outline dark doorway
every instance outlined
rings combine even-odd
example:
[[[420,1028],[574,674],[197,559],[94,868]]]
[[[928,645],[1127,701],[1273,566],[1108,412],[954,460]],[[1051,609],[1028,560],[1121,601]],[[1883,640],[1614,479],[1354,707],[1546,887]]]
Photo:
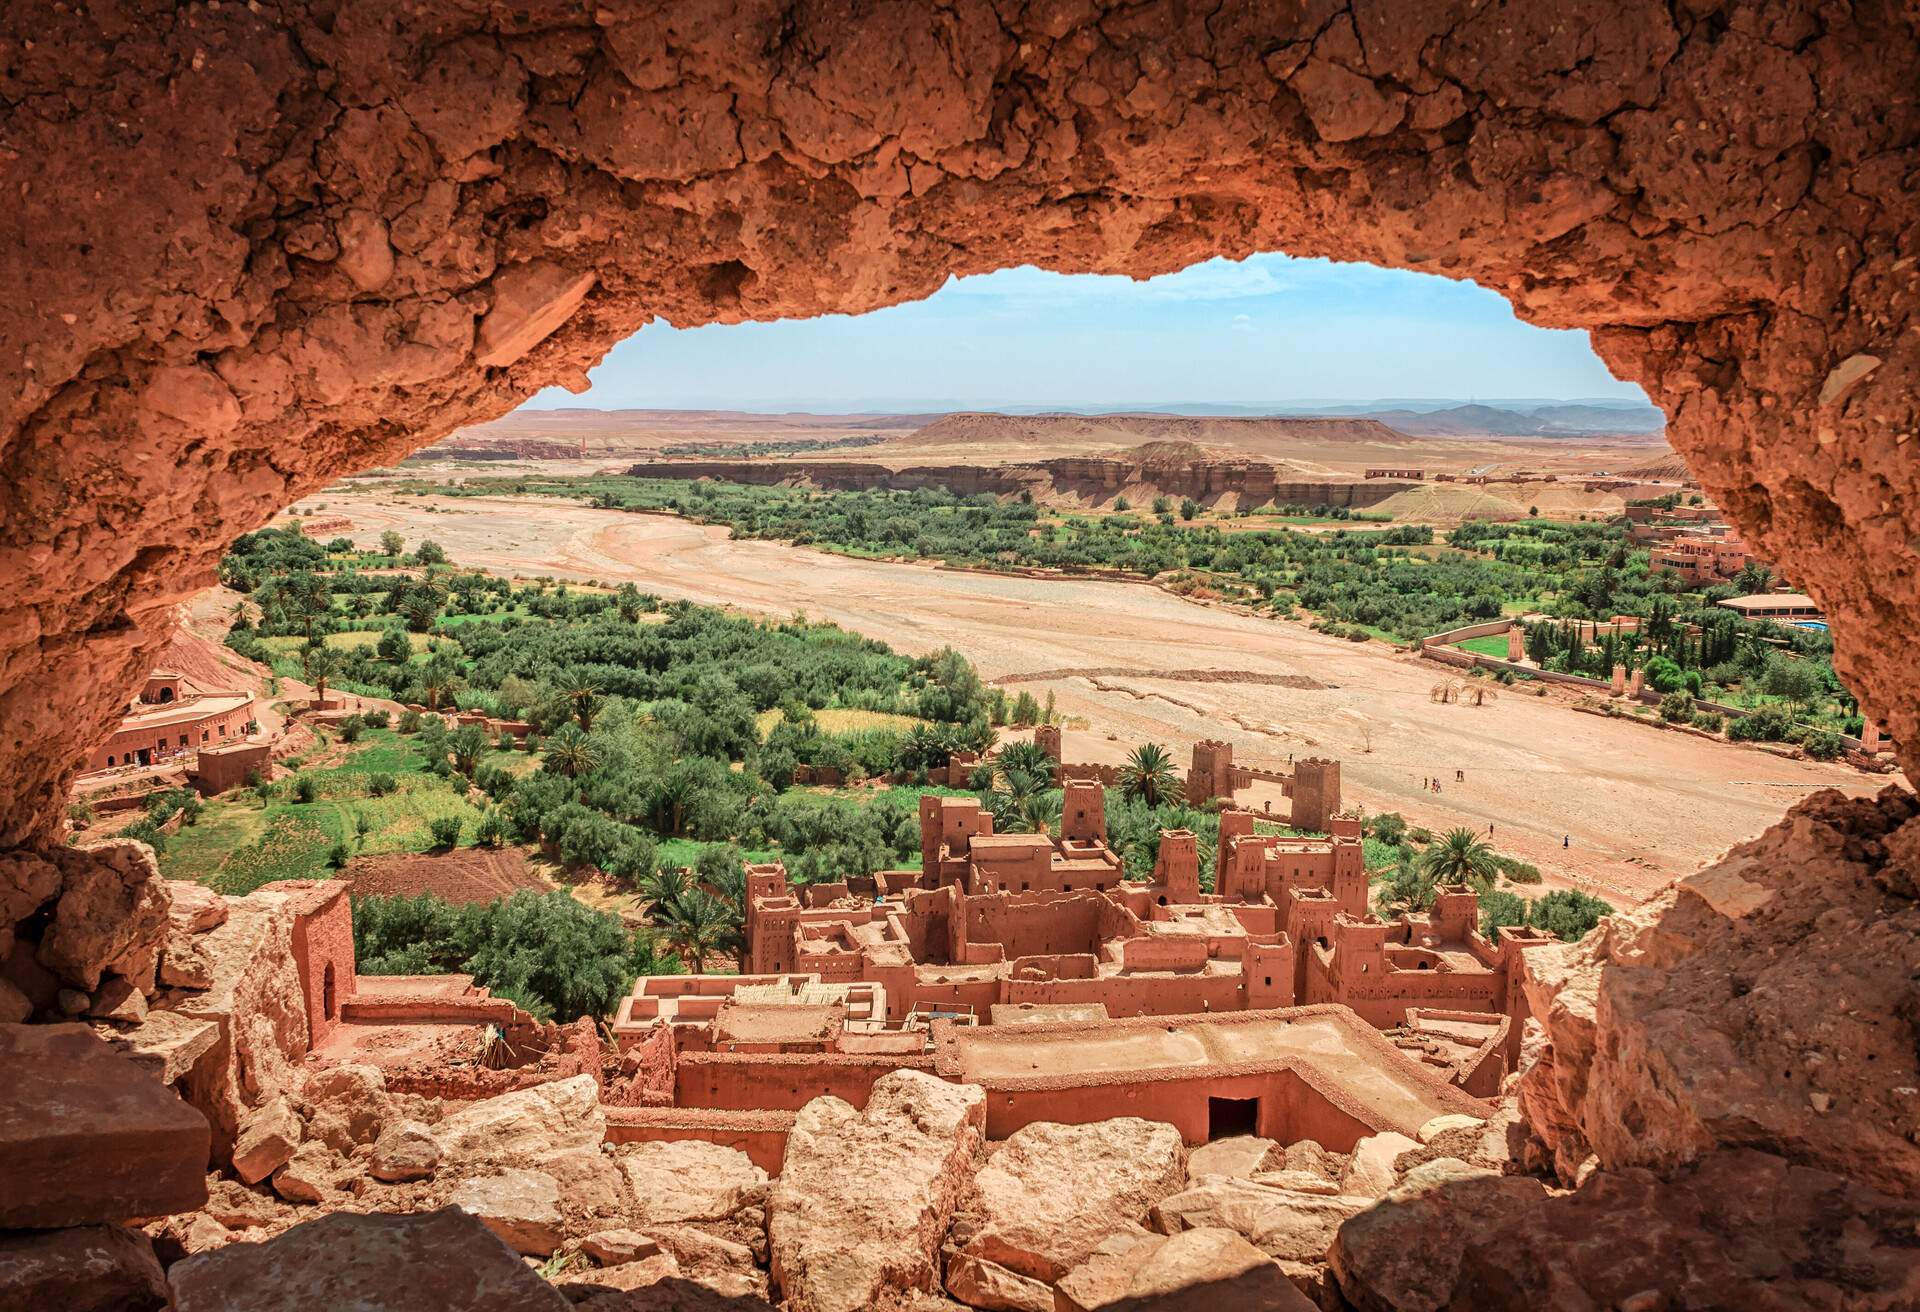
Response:
[[[330,1022],[336,1018],[337,1012],[335,989],[335,967],[330,961],[325,967],[323,974],[323,1017]]]
[[[1259,1098],[1241,1099],[1210,1097],[1208,1101],[1209,1122],[1208,1129],[1208,1141],[1256,1134],[1259,1120]]]
[[[140,765],[145,766],[151,764],[151,753],[150,749],[142,748],[137,750],[138,761]]]

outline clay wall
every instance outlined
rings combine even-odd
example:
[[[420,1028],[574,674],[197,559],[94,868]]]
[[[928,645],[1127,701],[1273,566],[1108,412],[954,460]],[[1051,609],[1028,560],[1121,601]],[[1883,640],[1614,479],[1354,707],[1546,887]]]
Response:
[[[1138,924],[1130,914],[1099,893],[1062,893],[1021,896],[1016,894],[970,897],[965,900],[966,937],[971,943],[999,943],[1010,958],[1096,952],[1107,938],[1130,937],[1138,932]]]
[[[931,1071],[933,1059],[839,1054],[751,1054],[689,1053],[680,1055],[675,1072],[675,1106],[681,1108],[796,1111],[812,1098],[825,1094],[841,1098],[856,1107],[864,1107],[874,1081],[891,1070],[907,1068]]]
[[[1067,780],[1063,788],[1060,835],[1062,839],[1079,842],[1104,842],[1106,835],[1104,812],[1104,788],[1095,782],[1083,780]]]
[[[1048,724],[1035,727],[1033,741],[1058,765],[1064,762],[1064,749],[1063,728],[1058,725]]]
[[[620,1069],[624,1079],[620,1087],[620,1101],[638,1105],[670,1104],[675,1091],[678,1049],[673,1025],[655,1024],[636,1035],[620,1036],[622,1055]]]
[[[975,842],[971,846],[972,871],[967,890],[969,894],[1057,891],[1052,865],[1053,844],[1044,834],[994,836],[991,844]]]
[[[255,719],[255,706],[250,696],[240,705],[171,723],[131,726],[116,731],[90,755],[83,769],[88,772],[137,764],[139,751],[146,750],[152,763],[199,751],[201,747],[240,741],[245,738],[247,725]],[[183,713],[192,707],[190,702],[180,703]]]
[[[1196,835],[1187,829],[1161,831],[1152,882],[1164,888],[1169,899],[1176,904],[1190,904],[1200,901],[1199,871]]]
[[[1129,971],[1166,971],[1197,970],[1204,967],[1210,956],[1207,939],[1196,935],[1151,935],[1122,941],[1119,946],[1122,968]]]
[[[1288,936],[1282,934],[1276,943],[1247,943],[1242,963],[1246,1007],[1252,1011],[1296,1006],[1295,984],[1297,971],[1294,944]]]
[[[1208,1142],[1210,1099],[1259,1099],[1255,1133],[1284,1145],[1311,1139],[1333,1152],[1349,1152],[1358,1140],[1374,1131],[1364,1122],[1339,1108],[1292,1070],[1281,1070],[1252,1074],[1221,1074],[1209,1071],[1184,1079],[1114,1079],[1079,1085],[987,1090],[987,1137],[1000,1140],[1028,1125],[1044,1121],[1081,1124],[1127,1115],[1173,1125],[1189,1146]]]
[[[342,1007],[355,991],[357,977],[348,882],[335,880],[323,881],[286,881],[274,886],[289,895],[289,907],[293,912],[292,949],[307,1015],[310,1048],[318,1048],[343,1021]]]
[[[1293,828],[1317,832],[1328,832],[1330,819],[1341,810],[1340,766],[1338,761],[1324,758],[1305,758],[1296,763],[1294,770],[1294,784],[1290,796],[1292,800],[1291,824]]]
[[[794,1115],[791,1111],[723,1111],[707,1109],[608,1106],[606,1110],[605,1142],[612,1144],[688,1140],[700,1140],[743,1151],[759,1167],[774,1176],[780,1172]]]
[[[189,775],[202,794],[211,796],[245,784],[250,773],[258,771],[264,779],[271,766],[271,746],[262,742],[242,742],[200,749]]]
[[[1108,974],[1091,979],[1033,980],[1007,979],[994,1000],[1014,1004],[1101,1004],[1112,1018],[1238,1011],[1245,1008],[1244,980],[1239,973],[1187,973]]]

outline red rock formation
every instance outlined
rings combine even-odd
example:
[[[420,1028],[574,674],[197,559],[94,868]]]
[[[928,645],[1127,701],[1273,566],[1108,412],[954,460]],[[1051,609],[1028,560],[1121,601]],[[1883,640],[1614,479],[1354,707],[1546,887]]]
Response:
[[[1521,1109],[1566,1179],[1575,1179],[1590,1156],[1602,1168],[1648,1167],[1670,1173],[1722,1147],[1759,1147],[1795,1163],[1850,1175],[1895,1196],[1920,1197],[1920,1001],[1913,985],[1920,931],[1920,801],[1891,788],[1874,801],[1820,792],[1794,808],[1780,825],[1630,913],[1612,918],[1581,943],[1537,949],[1527,955],[1529,1003],[1546,1028],[1550,1049],[1520,1082]]]
[[[1909,454],[1920,360],[1910,184],[1920,123],[1911,74],[1920,53],[1911,6],[1872,0],[1841,12],[1806,1],[1617,6],[1313,3],[1202,14],[1164,0],[1105,11],[1089,0],[1000,9],[978,0],[938,8],[721,0],[658,8],[535,0],[502,12],[444,0],[399,6],[81,7],[26,0],[0,14],[8,206],[0,214],[0,573],[10,584],[0,610],[0,846],[53,839],[63,784],[166,640],[171,605],[208,581],[224,544],[299,495],[507,408],[544,384],[580,386],[585,367],[655,314],[680,324],[860,310],[928,294],[947,276],[1021,263],[1150,275],[1209,256],[1277,249],[1469,276],[1508,295],[1532,322],[1593,329],[1602,354],[1668,409],[1672,439],[1754,544],[1819,599],[1834,623],[1841,670],[1920,766],[1920,701],[1906,633],[1920,612],[1920,575],[1903,565],[1920,530],[1920,465]]]

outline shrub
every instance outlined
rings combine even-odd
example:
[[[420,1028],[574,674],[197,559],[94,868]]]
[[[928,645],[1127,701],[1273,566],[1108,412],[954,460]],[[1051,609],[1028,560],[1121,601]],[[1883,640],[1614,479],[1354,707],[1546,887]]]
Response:
[[[328,861],[329,865],[335,869],[343,868],[349,859],[350,853],[346,843],[337,843],[329,850]]]
[[[347,743],[354,743],[360,738],[365,727],[365,720],[360,715],[353,715],[347,717],[340,722],[338,727],[341,741]]]
[[[1723,716],[1717,713],[1702,711],[1694,714],[1691,719],[1691,723],[1694,727],[1717,733],[1724,729],[1725,721]]]
[[[120,831],[120,837],[147,843],[157,854],[165,852],[167,839],[163,831],[151,819],[142,819]]]
[[[409,709],[402,712],[398,725],[398,732],[405,734],[415,734],[421,731],[423,723],[421,713]]]
[[[75,801],[67,807],[67,816],[71,825],[76,828],[83,828],[92,822],[94,815],[92,807],[84,801]]]
[[[385,729],[389,727],[391,718],[388,712],[384,710],[375,710],[364,713],[364,721],[369,728]]]
[[[1735,741],[1783,741],[1792,729],[1792,719],[1783,707],[1769,704],[1752,713],[1736,718],[1729,723],[1727,730],[1728,737]]]
[[[499,847],[504,843],[506,836],[506,823],[498,808],[489,808],[481,816],[475,828],[475,840],[477,844],[492,847]]]
[[[1803,744],[1803,749],[1809,757],[1817,760],[1828,761],[1836,759],[1841,756],[1844,750],[1844,745],[1839,734],[1829,729],[1818,729],[1808,734]]]
[[[429,824],[429,830],[433,844],[436,848],[449,849],[456,845],[459,839],[462,828],[461,818],[455,816],[436,818]]]
[[[1383,812],[1373,816],[1368,822],[1367,829],[1370,836],[1390,846],[1399,846],[1406,841],[1408,826],[1403,817],[1397,812]]]
[[[371,797],[383,797],[391,794],[396,791],[397,785],[395,778],[391,773],[378,772],[368,775],[368,792]]]
[[[1692,718],[1692,697],[1684,691],[1677,691],[1664,695],[1659,704],[1659,714],[1661,719],[1669,723],[1685,723]]]
[[[318,795],[318,786],[316,780],[310,776],[303,775],[296,778],[293,784],[293,794],[296,800],[301,803],[311,803],[315,801]]]

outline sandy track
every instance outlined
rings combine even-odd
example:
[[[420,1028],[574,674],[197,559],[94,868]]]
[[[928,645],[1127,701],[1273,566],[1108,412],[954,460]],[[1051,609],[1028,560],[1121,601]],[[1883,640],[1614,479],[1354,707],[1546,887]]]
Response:
[[[726,529],[530,498],[396,498],[342,495],[336,488],[328,502],[352,517],[354,539],[371,543],[385,528],[438,540],[455,560],[505,573],[633,582],[662,596],[832,621],[917,655],[948,644],[968,655],[987,679],[1026,674],[1019,684],[1093,726],[1066,735],[1069,760],[1119,761],[1132,744],[1150,738],[1171,747],[1183,769],[1191,742],[1207,737],[1230,740],[1243,763],[1282,767],[1292,756],[1329,755],[1342,759],[1346,797],[1372,810],[1392,809],[1430,828],[1492,826],[1498,848],[1538,864],[1553,884],[1580,887],[1622,903],[1634,901],[1771,824],[1786,807],[1819,787],[1870,794],[1886,782],[1842,766],[1811,763],[1577,712],[1551,701],[1511,692],[1486,707],[1435,704],[1429,691],[1447,672],[1418,658],[1315,634],[1305,627],[1182,600],[1149,585],[1003,577],[910,564],[858,561],[777,543],[728,540]],[[1186,677],[1205,670],[1252,674],[1256,680],[1210,681]],[[1432,775],[1442,779],[1438,796],[1421,787]]]

